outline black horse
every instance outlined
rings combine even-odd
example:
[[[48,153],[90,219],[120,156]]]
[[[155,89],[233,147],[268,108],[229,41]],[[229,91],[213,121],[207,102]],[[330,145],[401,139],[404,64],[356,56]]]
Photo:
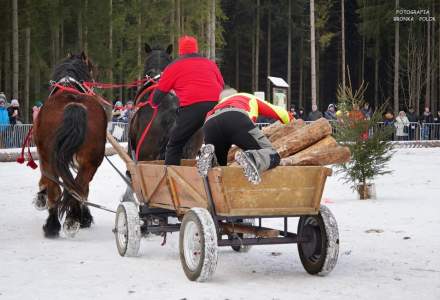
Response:
[[[139,161],[164,159],[166,148],[170,135],[172,129],[175,124],[176,114],[178,110],[178,99],[174,94],[170,93],[163,98],[158,110],[157,114],[139,150],[138,159]],[[153,115],[154,110],[150,105],[146,105],[138,109],[130,122],[129,135],[129,153],[134,159],[136,148],[147,125],[150,121]],[[144,74],[152,78],[160,75],[163,70],[171,61],[172,45],[169,45],[166,50],[155,48],[151,48],[147,43],[145,45],[146,58],[144,68]],[[183,153],[183,158],[191,159],[195,157],[203,141],[203,134],[200,129],[190,140],[185,147]],[[137,93],[136,100],[136,104],[144,102],[148,99],[150,92],[140,97],[145,89],[149,87],[153,83],[148,83]]]

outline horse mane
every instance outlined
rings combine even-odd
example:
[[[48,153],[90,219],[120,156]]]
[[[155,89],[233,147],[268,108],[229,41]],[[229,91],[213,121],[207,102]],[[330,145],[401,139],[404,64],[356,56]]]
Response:
[[[144,67],[144,74],[146,74],[151,70],[163,70],[172,60],[170,56],[162,49],[158,47],[156,47],[152,49],[152,50],[147,56],[145,60]]]
[[[71,55],[66,58],[56,66],[53,73],[51,78],[56,81],[60,80],[64,77],[69,76],[79,81],[90,81],[91,79],[89,67],[84,61],[82,55]]]

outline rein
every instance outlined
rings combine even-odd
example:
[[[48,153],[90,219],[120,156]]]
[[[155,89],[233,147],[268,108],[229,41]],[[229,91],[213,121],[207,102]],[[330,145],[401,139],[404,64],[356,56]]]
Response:
[[[136,146],[135,155],[136,161],[140,160],[139,159],[139,155],[141,147],[144,141],[147,136],[152,125],[157,115],[158,111],[158,106],[156,105],[152,102],[153,98],[153,91],[157,88],[158,84],[153,80],[154,84],[144,89],[139,95],[136,99],[136,109],[136,113],[143,107],[147,105],[151,106],[153,110],[153,114],[149,122],[143,131],[141,137]],[[149,96],[147,101],[139,103],[137,103],[137,102],[145,96],[148,92],[151,92]]]

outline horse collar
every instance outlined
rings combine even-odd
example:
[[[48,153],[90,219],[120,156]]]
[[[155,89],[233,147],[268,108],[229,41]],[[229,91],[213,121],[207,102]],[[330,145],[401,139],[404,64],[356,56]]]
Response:
[[[56,86],[54,86],[55,84],[62,85],[67,87],[69,86],[74,88],[78,90],[79,92],[84,93],[88,93],[88,89],[86,89],[84,85],[72,77],[68,76],[65,76],[59,80],[55,82],[56,81],[50,81],[50,85],[54,87],[52,89],[48,96],[51,97],[59,88]]]

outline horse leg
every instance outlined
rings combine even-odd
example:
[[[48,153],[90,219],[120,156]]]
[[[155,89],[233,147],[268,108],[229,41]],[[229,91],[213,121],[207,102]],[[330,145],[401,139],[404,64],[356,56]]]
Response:
[[[46,188],[47,200],[47,204],[49,215],[43,228],[44,233],[46,238],[53,238],[58,237],[61,226],[59,221],[58,214],[58,200],[61,195],[61,189],[57,184],[43,176],[41,180]]]
[[[39,183],[39,191],[35,196],[33,202],[34,207],[38,210],[43,210],[47,208],[48,197],[47,194],[47,179],[43,176],[41,176]]]
[[[65,199],[68,206],[69,207],[67,211],[66,219],[63,225],[63,229],[67,236],[73,237],[77,232],[81,228],[85,228],[90,227],[93,222],[93,218],[88,207],[82,204],[74,198],[69,194],[65,196],[70,198],[69,199]],[[89,183],[92,179],[95,172],[97,168],[89,165],[87,166],[81,166],[79,170],[75,179],[76,183],[83,188],[80,194],[84,199],[87,199],[89,191]]]

